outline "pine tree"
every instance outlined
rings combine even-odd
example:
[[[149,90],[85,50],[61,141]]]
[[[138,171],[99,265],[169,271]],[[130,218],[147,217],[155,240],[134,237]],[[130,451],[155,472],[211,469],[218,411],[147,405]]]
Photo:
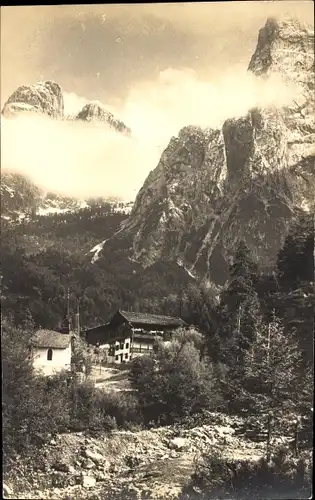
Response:
[[[313,214],[302,214],[292,226],[282,248],[279,253],[277,262],[278,278],[280,285],[283,290],[294,290],[307,283],[314,282],[314,218]]]
[[[230,280],[226,288],[221,295],[220,304],[217,311],[221,319],[219,329],[219,335],[223,346],[222,351],[222,360],[229,365],[232,366],[241,362],[243,357],[243,353],[250,345],[253,339],[253,333],[255,321],[260,308],[258,296],[255,288],[258,278],[258,267],[253,261],[250,256],[250,251],[243,241],[241,242],[237,250],[233,264],[230,267]]]
[[[298,341],[304,357],[305,362],[311,366],[313,362],[314,306],[315,300],[314,277],[314,220],[312,215],[308,214],[303,214],[293,225],[286,239],[283,247],[278,254],[277,269],[277,277],[279,284],[279,290],[276,304],[278,316],[283,317],[286,329],[292,332],[295,332],[295,336]]]
[[[297,344],[291,335],[286,334],[283,327],[278,320],[274,319],[271,323],[266,324],[259,320],[256,325],[256,338],[244,358],[244,373],[243,386],[241,392],[251,409],[264,416],[266,423],[267,436],[266,443],[266,450],[267,460],[270,456],[272,439],[281,426],[285,417],[288,413],[296,415],[297,423],[305,410],[301,402],[301,383],[303,379],[302,358]]]

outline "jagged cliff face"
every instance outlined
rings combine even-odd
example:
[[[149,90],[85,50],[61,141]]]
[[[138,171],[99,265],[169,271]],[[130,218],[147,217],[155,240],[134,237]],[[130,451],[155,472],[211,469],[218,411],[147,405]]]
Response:
[[[117,235],[129,249],[131,258],[148,266],[161,259],[176,261],[195,276],[208,278],[219,285],[226,280],[229,261],[239,241],[244,239],[262,265],[269,265],[274,259],[285,237],[290,221],[298,209],[311,210],[315,200],[314,143],[315,135],[314,112],[314,31],[295,22],[278,22],[269,19],[264,28],[260,31],[256,50],[250,62],[249,70],[259,78],[268,78],[272,73],[276,73],[298,86],[298,93],[291,105],[284,108],[253,109],[243,118],[227,120],[221,130],[202,130],[196,127],[184,127],[176,138],[172,138],[155,170],[150,173],[138,195],[130,217],[122,231]]]
[[[85,200],[62,196],[51,192],[45,192],[24,176],[15,172],[5,171],[1,173],[0,193],[1,207],[1,223],[15,224],[23,220],[29,220],[34,217],[39,216],[48,216],[53,214],[72,213],[78,213],[84,209],[88,209],[92,207],[97,207],[101,208],[104,204],[111,206],[112,213],[123,213],[128,214],[131,210],[133,202],[121,202],[114,200],[107,200],[100,198],[96,199],[90,198]]]
[[[37,84],[26,86],[21,86],[16,89],[6,102],[2,111],[5,116],[10,117],[23,112],[33,113],[35,112],[45,114],[53,118],[59,118],[63,117],[64,111],[64,101],[61,88],[57,83],[49,81],[39,82]]]
[[[126,135],[131,135],[131,129],[126,126],[123,122],[115,118],[113,114],[109,112],[99,105],[90,103],[90,104],[85,105],[76,117],[77,120],[81,120],[89,122],[94,122],[103,123],[108,125],[115,130],[122,133]]]
[[[109,112],[100,105],[91,103],[84,106],[80,112],[75,116],[64,116],[64,99],[62,89],[57,83],[50,81],[46,81],[27,86],[24,85],[17,88],[11,95],[2,109],[2,113],[5,117],[10,118],[23,113],[38,113],[46,115],[52,118],[70,120],[81,120],[87,122],[95,122],[109,126],[116,131],[127,135],[131,135],[131,129],[127,127],[124,123]]]

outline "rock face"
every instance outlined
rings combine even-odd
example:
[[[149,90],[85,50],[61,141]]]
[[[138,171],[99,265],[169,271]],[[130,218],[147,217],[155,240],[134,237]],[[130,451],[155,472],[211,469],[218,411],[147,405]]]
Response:
[[[76,213],[84,209],[90,209],[94,207],[102,207],[104,204],[110,206],[113,213],[130,213],[133,203],[131,202],[121,202],[113,200],[108,200],[100,198],[96,199],[91,198],[86,200],[62,196],[51,192],[45,192],[34,184],[31,180],[19,173],[3,170],[1,173],[0,194],[1,202],[1,221],[6,221],[9,223],[14,223],[24,219],[28,220],[34,216],[43,216],[55,214],[70,213]]]
[[[27,86],[24,85],[19,87],[14,91],[5,104],[2,113],[8,117],[24,112],[33,113],[33,112],[45,114],[53,118],[59,118],[63,117],[64,111],[64,101],[61,88],[57,83],[50,81],[46,81]]]
[[[41,195],[41,191],[32,182],[22,175],[6,171],[2,171],[1,176],[0,194],[1,200],[1,219],[12,220],[18,219],[20,215],[26,216],[36,212],[36,210],[40,203]]]
[[[122,133],[126,135],[131,135],[131,130],[121,121],[114,117],[114,115],[106,110],[104,108],[97,104],[90,103],[90,104],[85,105],[75,118],[78,120],[83,120],[89,122],[96,122],[105,123],[118,132]]]
[[[227,277],[228,263],[239,241],[244,240],[262,265],[268,266],[274,259],[284,239],[290,221],[298,210],[313,210],[315,197],[314,141],[315,137],[314,94],[314,31],[294,21],[279,22],[269,19],[259,34],[257,47],[249,65],[249,70],[259,78],[266,78],[275,73],[286,82],[295,84],[297,90],[296,97],[289,106],[280,108],[252,109],[243,118],[226,120],[221,130],[216,130],[187,126],[180,131],[177,138],[173,137],[161,157],[159,164],[148,176],[137,197],[129,219],[117,237],[125,248],[129,248],[129,257],[147,267],[160,260],[175,261],[193,275],[208,278],[216,284],[223,284]],[[102,252],[106,252],[107,242]]]

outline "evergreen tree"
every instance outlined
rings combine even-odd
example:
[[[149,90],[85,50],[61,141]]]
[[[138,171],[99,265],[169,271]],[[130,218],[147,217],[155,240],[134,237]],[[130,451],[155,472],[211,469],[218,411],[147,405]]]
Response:
[[[267,434],[266,443],[266,451],[267,459],[270,455],[272,441],[288,414],[293,415],[298,423],[310,404],[309,389],[304,397],[301,392],[301,384],[303,384],[303,371],[302,358],[297,344],[291,335],[285,333],[284,328],[276,318],[267,325],[260,320],[256,323],[256,338],[244,358],[244,376],[240,396],[250,409],[265,418]],[[293,436],[296,440],[296,428]],[[296,442],[296,452],[298,451],[298,443]]]
[[[298,217],[296,221],[292,226],[283,246],[278,255],[277,266],[279,283],[282,290],[294,290],[307,283],[314,282],[314,214],[303,214]]]
[[[278,254],[277,269],[277,277],[279,284],[279,290],[276,303],[277,315],[283,318],[286,329],[291,332],[295,332],[296,337],[303,353],[304,359],[310,366],[313,362],[314,306],[315,300],[314,277],[314,220],[312,215],[308,214],[304,214],[298,218],[296,222],[292,227],[286,239],[283,247]]]
[[[222,347],[222,361],[230,365],[241,362],[243,355],[243,351],[247,349],[252,341],[255,321],[260,308],[258,296],[255,288],[258,278],[258,267],[251,258],[250,252],[244,242],[241,242],[237,250],[233,264],[230,267],[230,280],[226,288],[222,292],[218,309],[218,314],[220,318],[220,325],[218,329]]]

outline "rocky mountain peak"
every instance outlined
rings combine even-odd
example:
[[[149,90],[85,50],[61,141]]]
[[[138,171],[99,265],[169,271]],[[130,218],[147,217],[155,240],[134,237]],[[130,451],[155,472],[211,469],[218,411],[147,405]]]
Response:
[[[248,69],[257,75],[265,75],[272,71],[279,71],[288,78],[291,79],[302,69],[308,69],[312,61],[312,54],[314,51],[314,29],[311,25],[304,24],[294,19],[280,20],[269,18],[264,27],[260,30],[256,49],[251,59]]]
[[[17,88],[11,95],[3,107],[2,114],[8,117],[24,112],[33,113],[42,113],[54,118],[61,118],[64,114],[64,101],[61,87],[56,83],[52,81],[43,81],[30,85],[23,85]]]
[[[311,111],[314,104],[314,95],[310,90],[314,84],[314,34],[311,28],[294,21],[278,21],[270,18],[260,31],[257,46],[249,65],[249,70],[258,78],[268,78],[275,73],[285,75],[288,81],[298,84],[296,94],[288,106],[251,109],[244,117],[227,119],[222,128],[217,130],[189,126],[182,128],[177,137],[173,137],[162,155],[158,165],[148,176],[136,199],[131,215],[117,238],[129,251],[129,257],[147,267],[160,260],[176,262],[192,275],[202,278],[206,277],[217,284],[223,284],[227,278],[228,264],[240,240],[244,240],[261,264],[267,266],[271,264],[283,242],[291,220],[299,210],[310,210],[315,199],[314,149],[315,133],[314,115]],[[103,248],[103,253],[110,250],[111,244],[108,240]]]
[[[85,121],[90,122],[97,122],[104,123],[108,125],[115,130],[130,136],[131,130],[120,120],[114,117],[112,113],[108,111],[98,104],[94,103],[89,103],[83,107],[81,111],[77,114],[76,119]]]

